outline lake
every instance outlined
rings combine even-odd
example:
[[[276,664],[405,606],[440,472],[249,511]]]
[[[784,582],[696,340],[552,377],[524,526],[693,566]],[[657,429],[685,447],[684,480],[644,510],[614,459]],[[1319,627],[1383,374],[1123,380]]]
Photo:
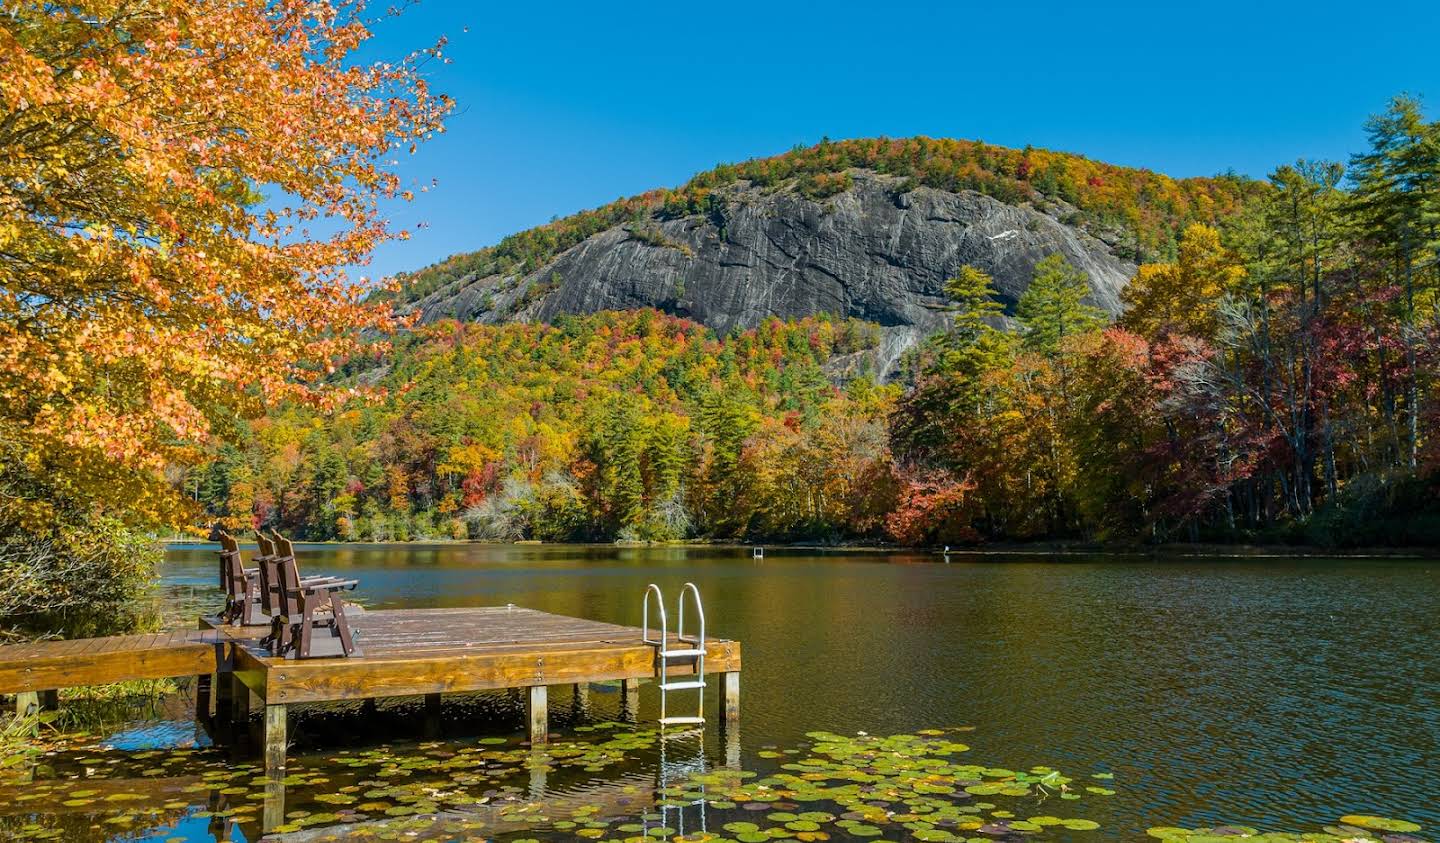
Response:
[[[1432,781],[1440,763],[1440,568],[1436,560],[955,555],[772,549],[756,561],[748,548],[453,545],[425,546],[300,546],[305,568],[359,578],[361,599],[370,608],[514,605],[637,626],[646,583],[659,582],[671,598],[687,580],[702,589],[710,634],[741,640],[744,648],[739,765],[766,775],[788,768],[822,778],[835,770],[806,768],[805,754],[834,750],[835,735],[920,735],[934,729],[970,747],[958,760],[1008,771],[1059,769],[1084,796],[1082,813],[1102,826],[1096,832],[1056,825],[1039,832],[1048,839],[1135,839],[1151,827],[1251,826],[1268,831],[1316,831],[1348,814],[1403,818],[1432,831],[1440,822]],[[353,763],[359,783],[392,743],[447,758],[521,732],[520,713],[503,694],[446,703],[446,742],[425,745],[405,733],[406,707],[389,706],[386,732],[356,741],[335,740],[325,712],[295,718],[298,766],[322,769],[337,752],[373,753]],[[133,764],[124,754],[141,751],[156,780],[221,769],[175,705],[160,723],[136,722],[112,737],[88,766]],[[216,823],[213,792],[197,788],[110,830],[96,816],[87,838],[254,839],[254,825]],[[594,788],[654,781],[660,765],[657,747],[641,740],[633,758],[568,778],[562,768],[530,796],[558,802]],[[177,606],[215,606],[213,550],[196,544],[169,550],[161,587]],[[584,715],[559,713],[558,734],[593,740],[586,724],[615,718],[618,695],[599,687]],[[964,824],[937,821],[928,829],[880,826],[886,839],[965,839]],[[710,820],[716,834],[767,839],[735,817],[737,797]],[[822,828],[784,832],[845,838],[871,808],[840,802],[851,828]],[[1057,799],[996,810],[1023,818],[1067,805]],[[573,833],[541,823],[510,836],[572,840]],[[53,762],[56,781],[87,767],[78,752]],[[713,730],[695,754],[717,767],[724,759]],[[979,831],[987,840],[1021,834],[1000,818]],[[655,717],[654,689],[644,687],[639,727]],[[333,783],[302,780],[296,793],[320,793]],[[594,823],[597,835],[624,838],[613,823]],[[491,787],[506,772],[497,754]],[[312,834],[332,823],[308,822],[297,819]]]

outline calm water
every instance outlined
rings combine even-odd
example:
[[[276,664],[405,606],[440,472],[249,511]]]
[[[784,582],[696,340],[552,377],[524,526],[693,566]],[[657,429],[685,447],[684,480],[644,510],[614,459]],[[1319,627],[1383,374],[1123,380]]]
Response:
[[[1088,837],[1135,838],[1150,826],[1237,823],[1273,830],[1315,830],[1345,814],[1373,813],[1440,827],[1433,782],[1440,765],[1440,568],[1435,560],[1180,559],[977,557],[771,550],[755,562],[748,549],[450,545],[302,547],[305,567],[358,577],[364,602],[372,608],[516,605],[626,624],[638,624],[642,591],[653,580],[673,595],[686,580],[703,590],[710,633],[743,641],[741,763],[764,767],[770,748],[795,746],[810,732],[890,734],[962,726],[976,762],[1019,771],[1046,764],[1080,777],[1113,772],[1116,794],[1086,809],[1104,828]],[[474,746],[477,734],[517,733],[521,718],[504,701],[446,704],[448,736],[456,747]],[[213,601],[214,555],[208,547],[173,548],[164,571],[167,593],[197,602]],[[304,745],[294,757],[313,766],[348,743],[328,744],[322,716],[310,726],[302,716],[292,729]],[[117,737],[122,744],[184,744],[192,729],[176,725],[170,731],[138,728]],[[170,823],[152,836],[212,839],[215,823]],[[595,692],[592,703],[599,719],[614,717],[615,695]],[[641,722],[653,716],[653,689],[644,689]],[[477,710],[501,721],[486,732]]]

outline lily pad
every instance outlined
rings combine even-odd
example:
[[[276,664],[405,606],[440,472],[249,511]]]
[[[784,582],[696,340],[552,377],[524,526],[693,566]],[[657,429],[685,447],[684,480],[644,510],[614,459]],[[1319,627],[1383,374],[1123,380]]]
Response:
[[[1418,824],[1403,820],[1370,815],[1347,815],[1340,818],[1340,822],[1362,828],[1381,831],[1405,833],[1418,831],[1423,827]]]

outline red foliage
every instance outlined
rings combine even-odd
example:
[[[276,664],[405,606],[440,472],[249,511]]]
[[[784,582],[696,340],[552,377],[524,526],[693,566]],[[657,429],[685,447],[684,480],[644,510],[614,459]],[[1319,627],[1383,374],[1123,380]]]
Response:
[[[500,466],[496,463],[485,463],[483,469],[472,471],[466,475],[461,484],[462,498],[462,505],[467,508],[480,504],[496,488]]]
[[[942,543],[964,544],[977,542],[980,536],[971,525],[968,499],[976,484],[968,478],[957,479],[948,472],[935,471],[902,475],[899,505],[885,519],[886,532],[897,542],[911,546]]]

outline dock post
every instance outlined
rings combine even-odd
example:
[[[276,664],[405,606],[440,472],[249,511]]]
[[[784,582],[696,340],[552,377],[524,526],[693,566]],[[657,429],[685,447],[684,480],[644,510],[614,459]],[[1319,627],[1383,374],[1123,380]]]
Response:
[[[23,717],[34,713],[40,711],[40,700],[38,692],[32,691],[19,692],[15,696],[15,712],[17,717]]]
[[[721,692],[722,721],[728,724],[738,723],[740,700],[740,673],[736,671],[721,673],[722,694]]]
[[[639,698],[639,679],[622,679],[621,684],[621,719],[627,721],[633,721],[638,718]]]
[[[39,702],[41,710],[57,710],[59,707],[59,694],[58,690],[52,689],[39,692]]]
[[[584,682],[575,684],[574,689],[574,695],[573,708],[575,713],[580,716],[584,716],[589,710],[590,701],[589,684]]]
[[[538,685],[528,687],[527,706],[527,723],[529,740],[532,745],[546,743],[548,739],[548,701],[547,686]]]
[[[725,761],[725,767],[736,770],[741,769],[740,735],[738,722],[721,721],[719,732],[724,749]]]
[[[265,709],[264,728],[264,751],[266,771],[283,770],[286,765],[287,737],[287,709],[285,704],[267,704]]]
[[[283,775],[277,771],[270,771],[266,778],[264,790],[262,822],[262,833],[267,834],[285,822],[285,805],[286,787],[283,780]]]
[[[527,765],[529,774],[529,798],[533,800],[542,800],[548,788],[549,755],[542,750],[538,749],[532,749]]]
[[[441,721],[442,699],[440,693],[425,694],[424,701],[424,737],[431,740],[439,738],[441,734]]]

